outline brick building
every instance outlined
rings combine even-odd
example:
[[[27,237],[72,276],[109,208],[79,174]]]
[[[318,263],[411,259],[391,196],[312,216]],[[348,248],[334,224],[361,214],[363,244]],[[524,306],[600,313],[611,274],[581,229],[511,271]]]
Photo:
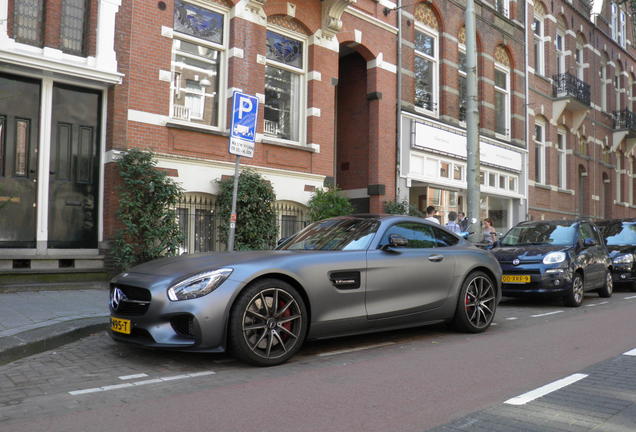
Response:
[[[399,195],[423,210],[430,204],[438,208],[443,223],[449,211],[466,211],[466,126],[464,121],[466,90],[464,8],[459,2],[433,0],[403,7],[402,13],[402,61],[401,120],[399,174]],[[522,2],[510,1],[493,4],[476,2],[477,38],[477,69],[480,119],[479,124],[481,164],[481,218],[490,216],[498,230],[504,230],[525,217],[526,195],[526,125],[525,114],[526,92],[525,54],[525,27]]]
[[[528,73],[530,86],[529,101],[529,216],[536,219],[584,217],[602,218],[635,216],[634,176],[636,169],[633,150],[636,125],[633,113],[634,59],[634,28],[631,8],[609,1],[562,0],[548,3],[536,0],[528,6],[528,22],[533,23],[528,35],[529,57]]]

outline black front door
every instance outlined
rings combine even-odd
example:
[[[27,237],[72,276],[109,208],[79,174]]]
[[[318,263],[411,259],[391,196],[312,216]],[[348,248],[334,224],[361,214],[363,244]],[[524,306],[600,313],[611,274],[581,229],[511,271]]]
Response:
[[[10,75],[0,74],[0,247],[11,248],[34,248],[36,244],[36,223],[37,179],[40,96],[40,82]]]
[[[98,220],[99,155],[98,151],[100,115],[100,92],[62,85],[54,85],[53,92],[52,125],[50,164],[48,239],[48,248],[97,248]]]

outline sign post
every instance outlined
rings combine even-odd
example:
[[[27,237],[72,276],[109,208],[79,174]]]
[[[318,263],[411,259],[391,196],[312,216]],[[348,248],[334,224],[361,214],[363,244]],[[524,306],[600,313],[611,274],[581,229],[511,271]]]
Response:
[[[234,250],[234,242],[237,217],[236,211],[240,160],[240,156],[253,157],[255,144],[256,126],[258,110],[258,100],[256,97],[239,92],[233,93],[233,100],[232,119],[230,128],[229,149],[229,153],[236,155],[232,201],[227,249],[230,252]]]

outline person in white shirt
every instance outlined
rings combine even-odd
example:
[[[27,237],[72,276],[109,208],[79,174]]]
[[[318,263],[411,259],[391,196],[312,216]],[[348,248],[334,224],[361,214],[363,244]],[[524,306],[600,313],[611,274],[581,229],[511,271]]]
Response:
[[[437,211],[434,206],[428,206],[426,209],[426,213],[427,217],[425,219],[432,222],[439,224],[440,224],[439,220],[436,216],[435,218],[435,213],[437,213]]]

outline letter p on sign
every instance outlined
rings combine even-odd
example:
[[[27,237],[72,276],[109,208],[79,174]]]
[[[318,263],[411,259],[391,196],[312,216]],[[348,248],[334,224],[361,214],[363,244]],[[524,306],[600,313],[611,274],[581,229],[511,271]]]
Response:
[[[247,113],[251,113],[252,111],[253,105],[251,99],[243,97],[240,97],[239,103],[238,118],[242,119],[244,114]]]

